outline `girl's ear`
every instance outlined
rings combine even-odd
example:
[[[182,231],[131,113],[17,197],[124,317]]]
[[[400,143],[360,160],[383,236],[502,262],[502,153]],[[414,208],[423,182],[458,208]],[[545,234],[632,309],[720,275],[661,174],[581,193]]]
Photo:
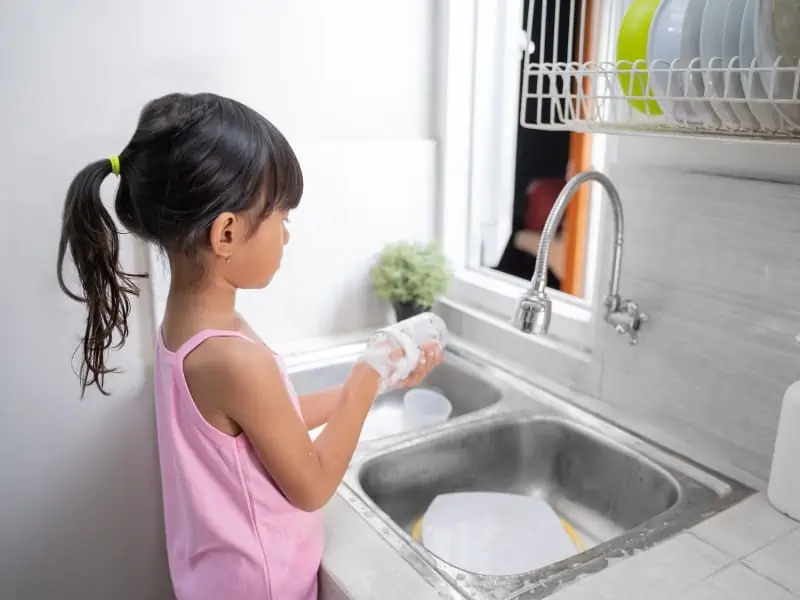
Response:
[[[209,243],[212,251],[216,256],[228,260],[233,253],[234,247],[240,242],[244,232],[242,219],[233,213],[226,212],[219,215],[212,224],[209,236]]]

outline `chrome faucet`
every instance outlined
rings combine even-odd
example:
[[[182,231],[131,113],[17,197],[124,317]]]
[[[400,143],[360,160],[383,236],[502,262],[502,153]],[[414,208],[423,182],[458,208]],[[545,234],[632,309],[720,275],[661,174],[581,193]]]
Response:
[[[640,310],[637,304],[630,300],[622,300],[619,294],[619,286],[623,241],[623,212],[619,193],[609,178],[597,171],[587,171],[574,176],[562,190],[550,212],[540,239],[534,273],[527,291],[518,302],[513,319],[514,326],[523,332],[537,335],[546,334],[549,328],[551,317],[551,301],[546,293],[548,256],[552,239],[568,205],[578,188],[587,181],[596,181],[602,185],[612,205],[614,226],[612,270],[608,294],[602,302],[605,309],[604,320],[614,327],[619,335],[629,334],[630,338],[629,342],[632,346],[638,343],[638,334],[641,326],[649,320],[648,315]]]

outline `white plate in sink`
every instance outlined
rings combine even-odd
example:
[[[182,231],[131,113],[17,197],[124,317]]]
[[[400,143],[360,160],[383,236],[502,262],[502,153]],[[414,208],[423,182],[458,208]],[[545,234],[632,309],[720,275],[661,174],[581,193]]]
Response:
[[[460,569],[485,575],[512,575],[529,572],[574,556],[579,550],[566,531],[558,515],[545,500],[523,495],[494,492],[461,492],[440,495],[435,498],[422,519],[422,543],[430,551],[441,559]]]

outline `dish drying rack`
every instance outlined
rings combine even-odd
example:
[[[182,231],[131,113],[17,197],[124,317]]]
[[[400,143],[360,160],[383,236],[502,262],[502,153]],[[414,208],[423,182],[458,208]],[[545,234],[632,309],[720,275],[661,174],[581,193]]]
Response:
[[[665,59],[615,60],[620,26],[627,11],[637,0],[530,0],[530,10],[526,11],[526,35],[520,105],[520,124],[527,128],[609,134],[643,134],[744,139],[783,142],[800,141],[800,57],[793,61],[778,53],[774,39],[767,40],[771,52],[755,46],[755,56],[743,61],[739,54],[722,56],[701,54]],[[766,18],[777,5],[791,0],[740,0],[752,4],[758,18]],[[800,7],[792,24],[795,38],[800,39]],[[737,0],[705,0],[727,6]],[[764,44],[757,31],[754,44]],[[654,35],[651,27],[648,38]]]

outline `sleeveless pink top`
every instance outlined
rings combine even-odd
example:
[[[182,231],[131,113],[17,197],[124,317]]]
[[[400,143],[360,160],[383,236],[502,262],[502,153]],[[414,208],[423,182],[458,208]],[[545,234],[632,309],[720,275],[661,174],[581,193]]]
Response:
[[[248,337],[233,331],[205,330],[192,337],[176,352],[168,351],[159,335],[155,365],[157,431],[169,567],[177,600],[317,600],[317,575],[323,550],[323,531],[320,513],[307,513],[292,506],[266,472],[252,446],[244,435],[232,437],[217,430],[202,417],[191,396],[184,376],[183,363],[186,356],[210,337]],[[293,403],[302,419],[297,396],[279,359],[282,374]]]

